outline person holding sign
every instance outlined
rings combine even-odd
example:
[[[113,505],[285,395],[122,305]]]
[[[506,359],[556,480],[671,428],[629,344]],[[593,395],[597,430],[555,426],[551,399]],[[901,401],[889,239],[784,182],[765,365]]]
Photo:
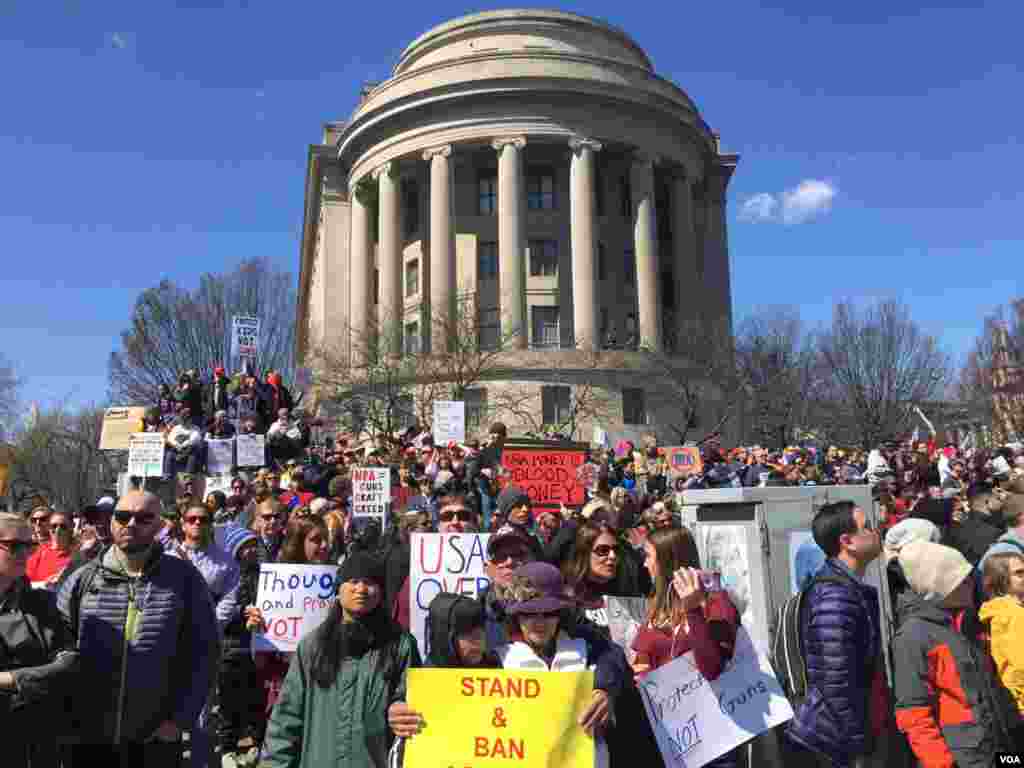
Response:
[[[261,765],[267,768],[374,768],[385,765],[393,734],[386,716],[393,703],[405,700],[405,671],[421,664],[414,638],[389,619],[382,599],[385,574],[382,561],[362,551],[347,558],[340,572],[338,598],[321,625],[300,642],[268,726],[265,754]]]

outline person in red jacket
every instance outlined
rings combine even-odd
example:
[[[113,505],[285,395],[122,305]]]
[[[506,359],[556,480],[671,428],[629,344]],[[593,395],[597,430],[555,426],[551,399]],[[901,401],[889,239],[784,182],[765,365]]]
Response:
[[[36,585],[44,583],[48,586],[55,585],[74,554],[72,523],[70,516],[62,512],[54,511],[49,518],[49,541],[39,546],[30,558],[26,566],[26,574],[30,582]]]

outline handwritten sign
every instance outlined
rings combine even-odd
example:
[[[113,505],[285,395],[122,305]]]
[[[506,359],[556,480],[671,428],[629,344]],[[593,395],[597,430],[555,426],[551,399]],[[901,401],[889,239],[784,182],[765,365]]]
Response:
[[[296,650],[300,640],[322,623],[336,596],[337,588],[336,577],[338,569],[336,565],[299,565],[273,563],[261,565],[256,603],[262,613],[267,626],[266,633],[252,633],[253,649],[260,652],[279,651],[290,652]]]
[[[238,467],[262,467],[265,463],[265,435],[246,435],[238,434],[236,438],[236,461]]]
[[[410,591],[410,628],[419,646],[422,656],[426,657],[426,626],[430,602],[441,592],[459,594],[474,598],[491,582],[485,573],[487,544],[490,534],[466,533],[438,534],[412,534],[411,539],[411,563],[409,579]]]
[[[232,352],[242,358],[256,359],[258,353],[260,330],[260,319],[256,317],[233,316]]]
[[[675,490],[681,491],[686,480],[694,474],[700,474],[703,470],[703,466],[699,448],[695,446],[674,446],[658,448],[659,455],[665,456],[668,464],[670,483]]]
[[[104,450],[129,450],[129,435],[143,431],[145,408],[141,407],[112,407],[105,410],[102,426],[99,449]]]
[[[206,477],[204,491],[206,495],[218,490],[228,496],[232,495],[231,490],[231,485],[233,478],[229,475],[211,475]]]
[[[129,452],[128,475],[132,477],[157,477],[162,476],[164,451],[164,433],[137,433],[129,435],[128,448]]]
[[[557,509],[563,504],[567,506],[580,506],[586,503],[585,494],[585,483],[577,471],[586,459],[584,450],[543,448],[505,448],[502,452],[502,465],[507,482],[523,488],[530,497],[534,507],[539,508]]]
[[[740,627],[734,656],[718,679],[710,681],[700,675],[692,651],[648,674],[637,683],[666,768],[698,768],[762,733],[791,719],[793,711],[773,673],[766,657],[757,653],[745,628]]]
[[[234,461],[234,439],[218,439],[206,438],[206,459],[207,475],[223,475],[231,472]]]
[[[434,400],[433,405],[433,427],[432,432],[435,445],[446,445],[450,442],[464,443],[465,439],[465,401],[448,401]]]
[[[511,761],[522,768],[593,768],[595,761],[594,741],[578,726],[578,719],[589,704],[593,687],[593,672],[547,672],[507,670],[472,670],[423,668],[407,670],[408,706],[422,714],[429,725],[406,743],[405,768],[436,768],[440,765],[469,766],[483,768],[508,765]]]
[[[354,468],[352,472],[352,513],[354,518],[376,518],[380,520],[383,528],[386,521],[388,504],[391,498],[390,481],[391,477],[389,468]]]

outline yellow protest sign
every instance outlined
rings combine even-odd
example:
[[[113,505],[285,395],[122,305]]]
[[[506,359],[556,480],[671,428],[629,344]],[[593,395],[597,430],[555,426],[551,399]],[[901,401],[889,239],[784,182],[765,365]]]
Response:
[[[99,449],[104,450],[129,450],[129,435],[144,431],[144,425],[145,407],[115,407],[106,409],[103,418]]]
[[[405,768],[489,768],[513,764],[519,768],[594,768],[594,742],[577,723],[592,698],[593,672],[542,672],[493,669],[440,669],[424,668],[408,670],[407,704],[425,718],[424,730],[406,743]]]

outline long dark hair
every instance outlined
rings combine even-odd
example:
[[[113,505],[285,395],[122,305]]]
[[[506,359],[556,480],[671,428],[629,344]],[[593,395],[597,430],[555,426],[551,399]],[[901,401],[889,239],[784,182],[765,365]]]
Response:
[[[617,541],[616,533],[611,527],[603,523],[591,521],[586,521],[579,526],[576,533],[573,549],[563,565],[562,572],[569,591],[578,598],[587,599],[595,590],[597,585],[592,585],[588,578],[590,570],[591,555],[594,544],[601,535],[607,534]],[[617,571],[622,568],[618,560]]]
[[[340,601],[336,598],[323,622],[314,632],[312,637],[313,655],[311,670],[312,679],[321,689],[328,689],[337,681],[343,661],[350,657],[359,657],[368,652],[377,651],[374,671],[384,677],[389,694],[394,690],[399,672],[397,654],[397,648],[401,635],[401,628],[389,619],[383,600],[372,613],[354,622],[345,623]]]
[[[322,519],[314,517],[293,517],[288,523],[284,540],[278,558],[278,562],[294,564],[308,564],[305,553],[305,541],[311,531],[315,528],[319,528],[326,543],[330,541],[329,532],[325,523]]]

